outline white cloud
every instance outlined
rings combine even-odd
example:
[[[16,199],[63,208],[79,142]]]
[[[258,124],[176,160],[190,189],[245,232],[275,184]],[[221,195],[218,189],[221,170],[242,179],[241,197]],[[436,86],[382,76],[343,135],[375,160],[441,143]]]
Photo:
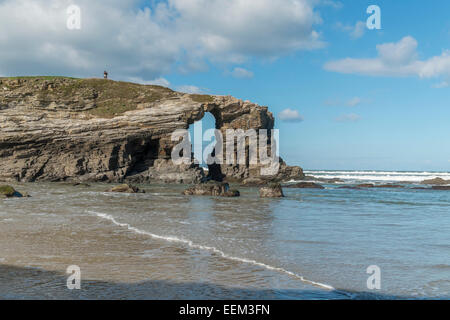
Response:
[[[362,101],[361,98],[357,97],[355,97],[353,98],[348,101],[347,101],[346,105],[350,107],[354,107],[360,105]]]
[[[181,0],[151,1],[152,8],[138,9],[140,2],[136,0],[117,0],[103,1],[77,0],[76,4],[81,8],[81,30],[67,30],[66,25],[67,15],[66,10],[72,0],[1,0],[0,8],[0,73],[9,75],[52,74],[83,76],[101,76],[105,67],[113,79],[141,78],[145,81],[159,78],[176,68],[183,72],[206,70],[209,62],[241,63],[251,58],[273,59],[294,51],[321,48],[324,44],[314,26],[322,20],[315,9],[316,2],[308,0],[261,0],[257,1],[239,0]]]
[[[142,78],[136,77],[128,77],[130,78],[125,79],[130,82],[142,84],[147,85],[157,85],[165,87],[170,87],[170,82],[166,79],[161,77],[153,80],[143,80]]]
[[[248,70],[244,69],[245,68],[236,67],[230,73],[233,77],[237,78],[248,79],[253,78],[254,74],[254,73]]]
[[[272,58],[293,50],[304,49],[315,49],[323,46],[318,34],[313,28],[314,24],[322,22],[320,18],[314,10],[311,0],[283,0],[279,1],[267,0],[250,1],[246,0],[170,0],[171,7],[175,8],[180,15],[177,24],[183,30],[190,30],[197,39],[191,49],[198,48],[196,53],[201,55],[206,54],[213,60],[237,62],[245,61],[250,56],[259,56]]]
[[[369,59],[362,59],[348,58],[329,62],[324,65],[325,70],[349,74],[360,74],[374,76],[417,76],[421,78],[430,78],[450,75],[450,51],[445,51],[439,56],[435,56],[425,60],[420,60],[416,51],[418,43],[414,38],[408,36],[395,43],[388,43],[377,45],[378,57]]]
[[[338,22],[337,24],[337,28],[343,31],[348,32],[353,39],[357,39],[362,37],[364,34],[367,26],[365,22],[361,21],[357,21],[355,25],[343,25],[342,23]]]
[[[200,94],[206,92],[203,89],[193,85],[176,85],[172,86],[170,82],[166,79],[161,77],[153,80],[143,80],[142,78],[134,77],[130,77],[126,79],[126,80],[130,82],[142,84],[147,85],[157,85],[165,87],[172,88],[177,91],[185,93],[194,94]]]
[[[433,88],[445,88],[450,87],[450,83],[447,81],[443,81],[441,82],[434,85],[433,84]]]
[[[194,94],[200,94],[204,93],[204,90],[196,86],[192,85],[182,85],[180,86],[176,86],[175,89],[177,91],[185,93]]]
[[[336,118],[335,120],[338,122],[356,122],[360,120],[362,118],[359,115],[355,114],[351,113],[353,114],[348,114],[342,115]]]
[[[339,1],[327,0],[323,0],[319,3],[324,6],[326,6],[333,7],[331,8],[337,9],[341,9],[343,7],[343,3]]]
[[[359,97],[356,96],[348,100],[334,99],[328,99],[323,102],[324,105],[329,106],[340,106],[355,107],[359,105],[363,102],[363,99]]]
[[[284,110],[278,114],[279,119],[286,122],[300,122],[304,120],[304,119],[297,110],[293,110],[288,108]]]

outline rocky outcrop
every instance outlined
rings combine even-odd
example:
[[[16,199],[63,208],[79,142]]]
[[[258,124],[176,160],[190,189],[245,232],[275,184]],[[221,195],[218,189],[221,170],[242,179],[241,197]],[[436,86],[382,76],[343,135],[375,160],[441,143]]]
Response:
[[[206,179],[204,171],[195,164],[174,165],[171,159],[171,153],[177,142],[171,141],[171,134],[178,129],[186,129],[209,112],[215,116],[217,128],[224,132],[228,129],[273,129],[274,118],[267,108],[231,97],[183,94],[158,86],[149,86],[99,79],[48,78],[0,78],[0,121],[1,125],[0,140],[0,180],[7,181],[101,181],[120,182],[128,180],[134,182],[198,183]],[[219,170],[226,180],[231,181],[261,176],[261,165],[220,165]],[[301,168],[288,166],[281,160],[279,173],[269,178],[276,180],[301,179],[305,176]]]
[[[273,183],[261,188],[260,189],[259,191],[261,199],[262,198],[280,198],[284,197],[283,189],[282,188],[281,184],[277,183]]]
[[[422,181],[422,184],[429,185],[445,185],[450,184],[450,180],[446,180],[441,178],[433,178],[435,179],[431,179]]]
[[[450,186],[432,186],[432,188],[430,189],[435,190],[444,191],[448,191],[450,190]]]
[[[342,186],[338,188],[341,189],[357,189],[355,190],[361,189],[382,188],[393,189],[397,189],[406,188],[402,185],[390,184],[374,185],[376,184],[358,184],[360,185],[350,186]]]
[[[294,188],[311,189],[326,189],[323,186],[312,182],[302,182],[300,183],[292,184],[284,186],[286,188]]]
[[[228,183],[214,182],[204,183],[195,185],[187,189],[182,193],[185,195],[208,196],[234,197],[239,197],[240,195],[239,190],[231,190]]]
[[[17,197],[15,198],[20,198],[24,197],[24,195],[17,191],[12,187],[7,185],[3,186],[0,186],[0,198],[12,198]]]
[[[382,188],[395,189],[399,189],[406,188],[402,185],[390,184],[384,184],[382,185],[375,185],[375,188]]]
[[[145,191],[143,190],[141,190],[137,187],[126,184],[121,184],[123,185],[116,186],[112,188],[107,190],[106,192],[117,193],[145,193]]]
[[[323,178],[311,176],[305,176],[304,180],[309,181],[316,181],[329,184],[342,183],[346,182],[345,181],[339,178],[333,178],[327,179],[329,178]]]
[[[271,182],[270,181],[270,180],[259,178],[246,178],[241,182],[241,186],[246,187],[257,187],[266,185]]]

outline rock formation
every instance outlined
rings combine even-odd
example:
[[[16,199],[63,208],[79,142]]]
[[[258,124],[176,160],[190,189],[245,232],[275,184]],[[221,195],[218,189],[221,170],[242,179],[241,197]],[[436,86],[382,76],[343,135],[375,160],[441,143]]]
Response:
[[[447,191],[449,191],[450,190],[450,186],[432,186],[432,190]]]
[[[119,193],[145,193],[145,191],[144,190],[140,190],[138,187],[127,185],[129,184],[124,184],[117,186],[107,190],[106,192]]]
[[[300,182],[302,183],[297,183],[284,186],[286,188],[293,188],[310,189],[326,189],[323,186],[312,182]]]
[[[7,186],[0,186],[0,198],[11,198],[15,197],[20,198],[24,197],[20,192],[16,191],[13,187],[9,186],[5,185]],[[25,196],[26,197],[26,194]]]
[[[450,184],[450,180],[446,180],[441,178],[435,178],[433,179],[425,180],[421,182],[421,184],[432,185],[445,185]]]
[[[203,169],[195,164],[174,165],[171,159],[172,148],[180,142],[171,142],[171,135],[177,129],[186,129],[204,116],[205,112],[211,112],[216,120],[216,127],[223,132],[227,129],[273,129],[274,119],[268,108],[231,97],[188,94],[179,93],[160,86],[150,86],[99,79],[80,79],[49,77],[31,77],[27,78],[0,78],[0,158],[0,181],[82,181],[196,183],[206,179]],[[261,165],[227,165],[223,164],[218,168],[227,181],[241,181],[247,178],[259,178]],[[301,167],[288,167],[281,159],[280,171],[268,180],[302,179],[304,175]]]
[[[262,198],[280,198],[284,197],[283,189],[282,188],[281,184],[277,183],[273,183],[263,187],[259,190],[261,199]]]
[[[235,190],[230,190],[229,183],[217,182],[207,182],[209,183],[198,184],[191,187],[187,189],[182,193],[185,195],[210,196],[234,197],[239,197],[240,195],[239,191]]]
[[[348,186],[342,186],[338,188],[341,189],[353,189],[357,190],[364,189],[371,189],[375,188],[382,189],[401,189],[406,187],[402,185],[392,184],[384,184],[378,185],[372,184],[368,183],[370,184],[360,184],[355,186],[351,186],[347,185]]]

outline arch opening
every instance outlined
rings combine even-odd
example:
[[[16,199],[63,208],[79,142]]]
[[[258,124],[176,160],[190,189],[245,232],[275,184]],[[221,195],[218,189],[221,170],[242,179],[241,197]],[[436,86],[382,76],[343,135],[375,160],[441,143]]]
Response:
[[[215,143],[217,143],[216,139],[213,137],[209,141],[210,133],[208,136],[208,131],[218,129],[218,125],[216,117],[210,112],[206,112],[201,120],[195,122],[189,126],[189,132],[193,158],[194,162],[204,169],[207,173],[207,180],[223,181],[224,176],[221,169],[220,164],[207,164],[207,160],[209,156],[215,157]]]

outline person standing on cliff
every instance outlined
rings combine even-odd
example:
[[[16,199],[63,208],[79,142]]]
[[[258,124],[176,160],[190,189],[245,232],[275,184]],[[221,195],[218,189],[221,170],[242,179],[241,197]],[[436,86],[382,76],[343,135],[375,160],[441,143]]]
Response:
[[[105,69],[104,74],[104,79],[108,79],[108,73]]]

